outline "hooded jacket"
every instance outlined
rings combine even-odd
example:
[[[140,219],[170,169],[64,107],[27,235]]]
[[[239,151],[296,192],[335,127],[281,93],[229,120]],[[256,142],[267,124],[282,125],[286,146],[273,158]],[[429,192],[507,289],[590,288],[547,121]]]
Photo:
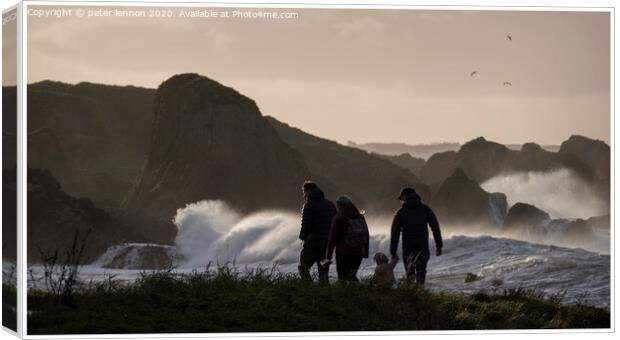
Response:
[[[401,207],[396,213],[393,219],[391,230],[391,239],[390,254],[396,254],[401,232],[403,236],[403,252],[406,253],[414,249],[421,248],[428,248],[428,237],[429,239],[428,227],[430,226],[435,242],[437,248],[442,248],[443,244],[439,224],[435,215],[431,208],[421,202],[420,197],[416,194],[411,194],[404,197],[404,201]]]
[[[302,215],[301,228],[299,237],[304,243],[304,248],[315,248],[326,249],[332,219],[336,214],[336,209],[334,204],[325,198],[323,191],[319,189],[313,189],[308,195],[307,200],[302,209]]]
[[[344,213],[346,212],[338,212],[332,221],[328,242],[327,257],[331,258],[334,249],[335,247],[337,253],[343,255],[352,255],[359,256],[367,259],[369,251],[369,237],[368,228],[364,216],[358,213],[352,212]],[[365,244],[356,247],[352,247],[346,244],[345,241],[349,226],[349,219],[360,219],[365,227],[366,236],[366,240]]]

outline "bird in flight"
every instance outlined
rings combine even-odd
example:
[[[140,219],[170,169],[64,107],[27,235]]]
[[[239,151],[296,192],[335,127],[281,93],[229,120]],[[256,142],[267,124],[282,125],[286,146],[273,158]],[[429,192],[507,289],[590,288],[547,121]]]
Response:
[[[470,77],[472,77],[478,74],[478,72],[477,71],[473,71],[470,73]]]
[[[503,84],[503,86],[512,86],[512,83],[508,81],[504,81]]]
[[[509,41],[512,41],[512,36],[509,34],[507,34],[506,37]]]

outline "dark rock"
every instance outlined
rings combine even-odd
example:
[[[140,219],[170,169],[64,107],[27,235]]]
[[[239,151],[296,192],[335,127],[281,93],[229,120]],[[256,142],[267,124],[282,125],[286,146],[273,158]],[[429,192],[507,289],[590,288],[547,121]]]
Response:
[[[503,285],[503,280],[502,280],[498,278],[495,278],[491,280],[491,285],[494,287],[498,287]]]
[[[461,168],[454,170],[452,175],[445,180],[434,195],[431,202],[431,206],[442,223],[453,224],[481,224],[485,226],[500,226],[503,220],[505,214],[506,198],[504,194],[490,194],[482,189],[477,182],[469,178]]]
[[[599,178],[608,180],[610,177],[610,147],[604,142],[600,140],[594,140],[583,136],[573,135],[566,141],[562,143],[559,153],[574,155],[587,164],[595,168],[596,174]]]
[[[123,244],[110,247],[97,261],[103,268],[124,269],[131,269],[158,270],[172,268],[175,262],[181,260],[180,254],[178,252],[176,247],[166,245],[152,244]]]
[[[507,196],[503,193],[492,193],[489,195],[490,217],[493,225],[500,226],[502,225],[507,214],[508,206],[507,200]]]
[[[546,227],[551,220],[549,214],[532,205],[524,203],[516,203],[510,208],[506,217],[504,220],[503,228],[507,230],[518,231],[533,238],[534,240],[542,238],[546,232]]]
[[[442,183],[448,176],[453,173],[457,166],[456,161],[457,152],[453,151],[445,151],[447,152],[438,153],[431,156],[421,170],[421,180],[431,185]]]
[[[481,278],[481,277],[475,274],[471,273],[467,273],[464,282],[467,283],[468,283],[480,280]]]
[[[591,182],[595,179],[595,172],[592,166],[585,161],[574,155],[567,152],[563,153],[548,152],[536,143],[525,143],[520,150],[512,150],[501,144],[489,141],[481,137],[464,144],[455,154],[448,152],[434,155],[429,159],[421,170],[421,179],[430,184],[441,182],[450,175],[455,168],[462,168],[469,177],[481,183],[495,176],[513,172],[550,171],[564,168],[572,171],[586,181]]]
[[[579,240],[586,241],[592,238],[594,230],[592,226],[588,221],[581,219],[572,220],[564,219],[552,219],[546,227],[547,234],[552,235],[554,239],[558,240],[567,239]]]
[[[603,230],[609,231],[611,223],[610,222],[610,216],[608,213],[608,215],[593,217],[589,218],[587,221],[593,228]]]
[[[28,169],[27,182],[28,198],[28,208],[27,217],[28,221],[27,250],[28,262],[37,262],[42,260],[43,255],[58,251],[63,261],[65,252],[69,250],[76,232],[80,243],[86,235],[90,233],[85,243],[83,262],[87,263],[93,261],[109,247],[122,242],[135,242],[141,240],[151,240],[159,242],[165,242],[172,239],[176,232],[175,226],[171,223],[160,225],[134,220],[136,224],[129,225],[124,223],[122,219],[99,208],[89,198],[76,198],[65,193],[60,184],[48,170]],[[9,173],[3,173],[3,195],[14,195],[16,188],[16,178]],[[7,204],[15,204],[15,200],[6,200]],[[17,221],[7,221],[12,225]],[[158,235],[166,235],[158,240]],[[3,206],[12,209],[15,207]],[[5,201],[3,196],[3,205]]]
[[[149,157],[141,177],[127,201],[126,207],[165,219],[172,219],[177,209],[189,203],[207,199],[222,199],[236,209],[245,212],[261,209],[276,208],[288,208],[298,210],[302,202],[300,188],[304,180],[310,177],[304,161],[298,152],[282,141],[278,134],[262,115],[253,101],[234,90],[198,74],[181,74],[167,80],[158,87],[155,103],[155,116]]]
[[[601,193],[601,197],[610,202],[610,190],[611,186],[610,175],[610,160],[611,154],[609,145],[602,141],[590,139],[583,136],[573,135],[566,141],[562,143],[559,153],[565,155],[575,157],[593,169],[596,179],[595,183],[597,188]]]

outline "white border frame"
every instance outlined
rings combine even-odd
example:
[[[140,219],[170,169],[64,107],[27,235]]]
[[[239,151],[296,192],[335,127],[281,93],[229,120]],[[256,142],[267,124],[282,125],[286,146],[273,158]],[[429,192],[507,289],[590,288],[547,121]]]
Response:
[[[534,5],[541,2],[534,1],[531,5],[518,6],[486,5],[413,5],[404,3],[372,4],[355,3],[348,0],[340,0],[341,3],[305,3],[292,0],[288,3],[263,3],[253,0],[249,2],[202,2],[134,1],[50,1],[25,0],[13,7],[18,9],[18,87],[18,112],[19,117],[18,122],[18,164],[22,167],[18,174],[18,225],[18,268],[18,300],[18,334],[25,339],[64,339],[91,338],[95,339],[144,338],[209,338],[262,337],[353,336],[441,335],[523,334],[565,334],[588,333],[615,333],[615,260],[615,238],[614,234],[615,218],[615,135],[615,24],[615,8],[607,3],[596,5],[598,1],[586,7],[554,5],[550,6]],[[27,228],[27,193],[26,188],[27,178],[26,163],[27,145],[27,117],[21,113],[27,112],[27,6],[63,6],[61,5],[89,7],[93,6],[106,7],[120,6],[159,7],[268,8],[335,9],[381,9],[404,10],[465,10],[488,11],[515,11],[606,12],[610,14],[610,131],[611,163],[610,240],[610,329],[600,329],[505,330],[459,331],[403,331],[325,332],[303,332],[287,333],[283,332],[257,333],[168,333],[138,334],[128,333],[124,334],[70,335],[27,335],[27,302],[24,298],[27,294],[27,285],[20,281],[27,276],[26,260]]]
[[[20,124],[22,115],[21,106],[20,90],[18,89],[21,78],[20,72],[23,61],[21,53],[23,46],[20,38],[21,30],[21,13],[22,3],[20,2],[2,10],[2,16],[10,12],[15,11],[16,17],[16,66],[18,69],[16,75],[17,104],[16,119],[17,125],[16,129],[17,151],[16,166],[17,176],[17,183],[21,183],[20,177],[22,173],[19,169],[23,156],[20,152],[20,133],[21,129]],[[16,329],[15,331],[3,325],[1,329],[17,337],[22,337],[21,330],[21,315],[23,305],[22,296],[19,292],[22,284],[21,269],[23,265],[20,254],[22,245],[20,238],[21,225],[20,224],[20,217],[23,215],[20,203],[20,197],[24,193],[20,191],[21,187],[18,186],[17,195],[17,215],[16,252],[16,292],[17,296],[16,315]]]

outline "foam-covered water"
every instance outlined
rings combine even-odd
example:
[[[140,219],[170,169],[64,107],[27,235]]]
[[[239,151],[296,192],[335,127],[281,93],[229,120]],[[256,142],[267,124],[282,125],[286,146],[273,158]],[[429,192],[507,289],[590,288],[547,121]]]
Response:
[[[564,302],[569,303],[580,301],[599,306],[609,306],[610,288],[610,256],[575,248],[569,248],[533,243],[503,237],[451,235],[444,240],[444,254],[440,257],[431,256],[427,281],[427,288],[438,291],[471,293],[516,288],[534,288],[549,294],[566,292]],[[221,201],[202,201],[178,210],[174,220],[179,229],[176,241],[176,249],[180,255],[174,259],[175,271],[183,273],[204,269],[209,263],[216,264],[234,263],[238,268],[251,267],[272,268],[275,264],[280,272],[295,273],[302,244],[298,237],[300,219],[298,215],[274,211],[267,211],[247,216],[240,216]],[[371,236],[370,243],[370,259],[363,260],[358,277],[371,276],[375,268],[371,258],[378,251],[389,253],[389,236],[386,226],[369,219]],[[83,267],[80,276],[85,280],[102,280],[113,274],[116,279],[132,281],[140,274],[140,270],[102,268],[103,258],[94,263]],[[476,282],[464,283],[467,273],[472,273],[482,278]],[[397,277],[404,277],[404,268],[401,261],[394,270]],[[41,274],[41,266],[33,266],[34,278]],[[29,282],[31,287],[42,288],[42,282]],[[501,280],[502,284],[495,288],[491,283],[495,279]],[[330,274],[334,280],[335,268],[330,268]]]

